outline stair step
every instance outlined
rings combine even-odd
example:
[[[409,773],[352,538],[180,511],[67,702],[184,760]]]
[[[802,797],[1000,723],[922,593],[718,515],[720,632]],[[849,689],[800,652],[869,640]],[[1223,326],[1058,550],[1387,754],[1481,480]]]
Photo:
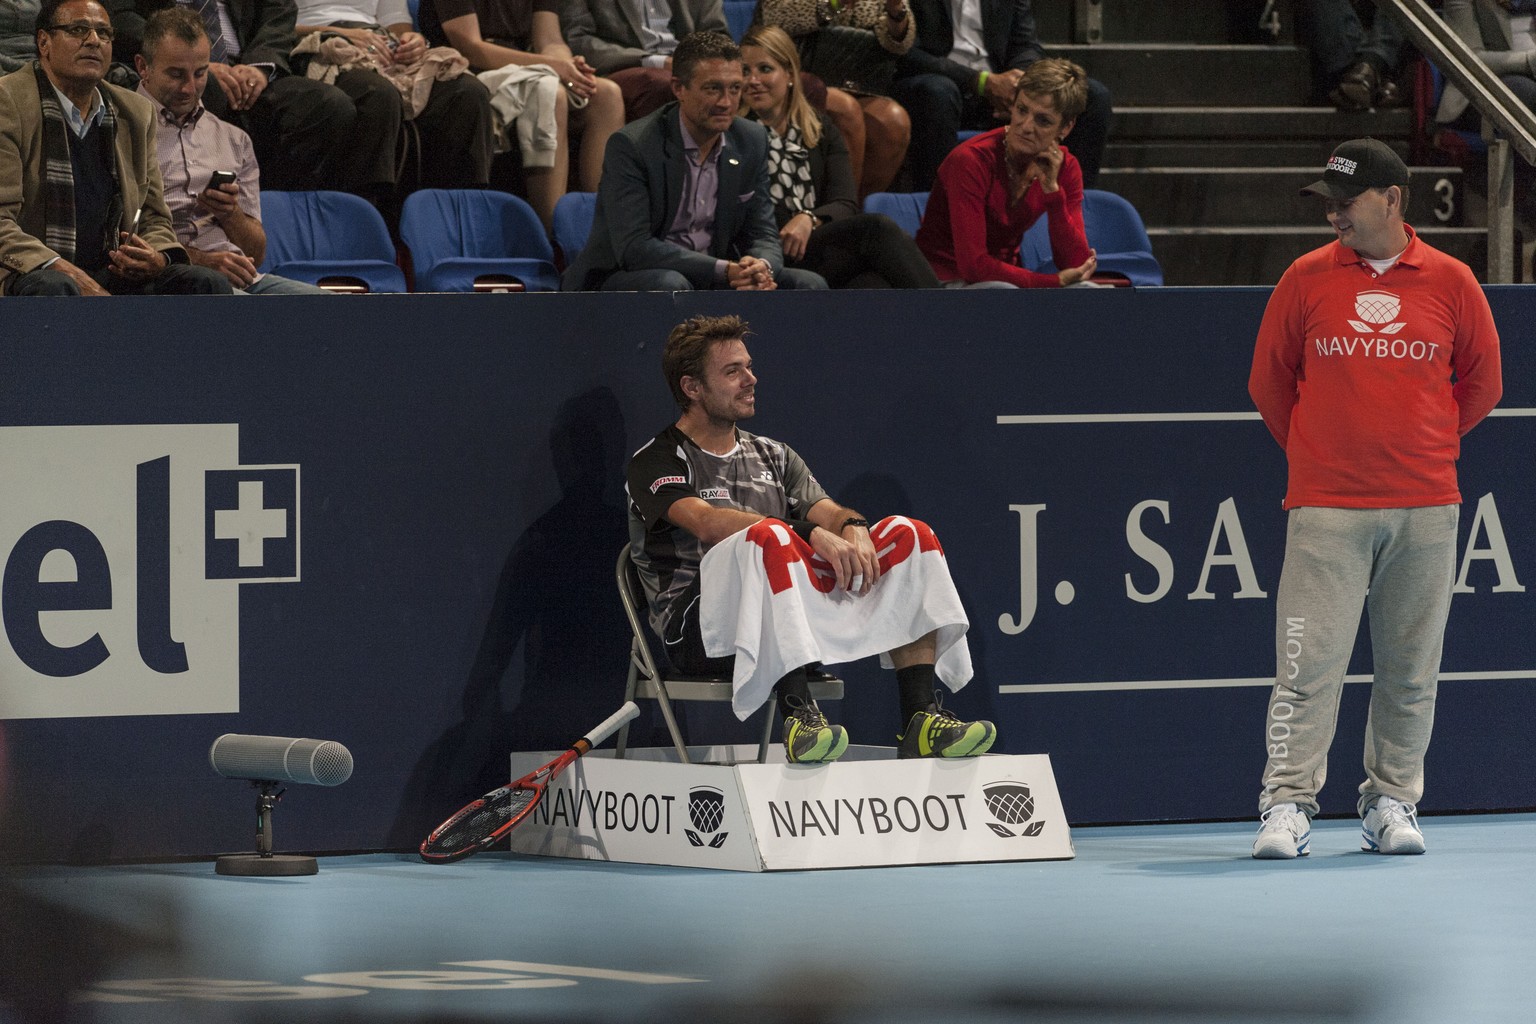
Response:
[[[1326,225],[1321,203],[1314,197],[1299,195],[1299,189],[1320,177],[1321,164],[1256,168],[1199,166],[1185,167],[1103,168],[1096,186],[1121,195],[1135,205],[1149,227],[1199,226],[1204,227],[1240,226],[1258,221],[1270,225],[1302,226],[1317,229]],[[1461,167],[1411,167],[1407,220],[1413,225],[1466,226],[1463,208],[1464,184]]]
[[[1284,107],[1306,105],[1311,95],[1310,71],[1306,51],[1290,46],[1155,44],[1139,43],[1052,46],[1049,54],[1072,59],[1109,87],[1116,106],[1173,106],[1200,105]]]
[[[1095,0],[1101,31],[1100,38],[1089,42],[1145,41],[1222,43],[1226,42],[1263,43],[1271,41],[1271,35],[1259,29],[1259,18],[1265,6],[1264,0]],[[1074,42],[1074,3],[1057,1],[1033,4],[1039,37],[1048,44]],[[1291,42],[1294,35],[1289,3],[1280,3],[1282,11],[1280,42]]]
[[[1164,227],[1148,229],[1154,253],[1164,272],[1166,286],[1273,285],[1296,258],[1330,241],[1332,234],[1324,225],[1321,230],[1292,227],[1245,227],[1191,228]],[[1484,229],[1460,227],[1425,227],[1418,232],[1431,245],[1467,263],[1480,281],[1486,279],[1487,257],[1487,235]]]
[[[1257,168],[1279,166],[1312,166],[1320,169],[1336,142],[1331,139],[1252,140],[1248,139],[1130,140],[1119,137],[1120,126],[1117,122],[1106,149],[1103,165],[1121,168],[1210,167]],[[1406,142],[1396,145],[1406,157]]]
[[[1192,106],[1117,107],[1111,134],[1121,141],[1243,139],[1262,141],[1321,140],[1325,154],[1339,141],[1369,135],[1388,141],[1408,139],[1413,127],[1412,111],[1405,109],[1352,112],[1340,112],[1330,107],[1310,106],[1275,107],[1253,106],[1230,107]]]

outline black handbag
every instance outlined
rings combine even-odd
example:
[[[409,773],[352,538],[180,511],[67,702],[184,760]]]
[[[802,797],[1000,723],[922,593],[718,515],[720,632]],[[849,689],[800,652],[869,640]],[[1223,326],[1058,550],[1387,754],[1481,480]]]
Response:
[[[842,26],[827,25],[797,40],[803,69],[821,78],[825,84],[859,95],[889,95],[895,75],[896,56],[883,48],[872,31]]]

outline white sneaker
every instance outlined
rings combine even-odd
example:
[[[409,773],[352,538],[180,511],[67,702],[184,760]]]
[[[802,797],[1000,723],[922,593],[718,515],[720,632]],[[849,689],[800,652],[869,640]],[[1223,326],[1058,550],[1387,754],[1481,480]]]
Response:
[[[1259,859],[1291,859],[1309,854],[1310,834],[1310,819],[1293,802],[1274,805],[1262,813],[1259,833],[1253,845],[1253,857]]]
[[[1425,840],[1417,822],[1416,806],[1382,795],[1365,814],[1362,824],[1362,850],[1387,854],[1421,854],[1425,852]]]

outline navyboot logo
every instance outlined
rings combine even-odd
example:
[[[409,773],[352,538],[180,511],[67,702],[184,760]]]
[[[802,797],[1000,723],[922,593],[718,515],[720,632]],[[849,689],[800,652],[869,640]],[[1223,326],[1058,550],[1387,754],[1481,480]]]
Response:
[[[0,477],[10,482],[0,519],[0,718],[24,718],[223,713],[239,711],[239,588],[242,583],[296,581],[300,578],[299,466],[240,466],[238,424],[0,427]]]
[[[706,845],[712,849],[722,848],[730,833],[722,831],[710,838],[711,834],[719,830],[723,820],[725,809],[724,795],[720,789],[708,786],[697,786],[690,790],[688,802],[689,820],[693,827],[684,830],[690,844],[697,847]]]
[[[987,822],[990,829],[999,836],[1005,838],[1039,836],[1044,828],[1044,821],[1032,821],[1035,811],[1035,800],[1028,785],[1009,781],[989,784],[983,787],[983,794],[987,810],[995,820]],[[1024,825],[1021,831],[1012,830]]]
[[[1395,335],[1405,326],[1405,322],[1395,321],[1401,310],[1400,298],[1394,294],[1378,290],[1357,293],[1355,310],[1358,320],[1350,319],[1349,324],[1356,330],[1366,334]]]

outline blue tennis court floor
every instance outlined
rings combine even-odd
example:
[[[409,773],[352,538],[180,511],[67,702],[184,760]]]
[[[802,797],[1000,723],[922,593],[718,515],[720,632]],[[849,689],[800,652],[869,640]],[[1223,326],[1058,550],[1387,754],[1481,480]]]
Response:
[[[1395,1022],[1527,1021],[1536,1016],[1536,815],[1426,817],[1427,855],[1400,859],[1360,853],[1355,822],[1318,822],[1310,857],[1294,862],[1253,861],[1248,855],[1254,824],[1174,825],[1077,829],[1074,861],[745,874],[487,854],[450,866],[429,866],[406,854],[323,858],[317,877],[263,881],[215,876],[212,863],[20,869],[6,883],[0,982],[9,1001],[0,1022],[49,1019],[125,1024],[219,1021],[728,1021]],[[26,994],[78,984],[76,997],[51,1006]]]

